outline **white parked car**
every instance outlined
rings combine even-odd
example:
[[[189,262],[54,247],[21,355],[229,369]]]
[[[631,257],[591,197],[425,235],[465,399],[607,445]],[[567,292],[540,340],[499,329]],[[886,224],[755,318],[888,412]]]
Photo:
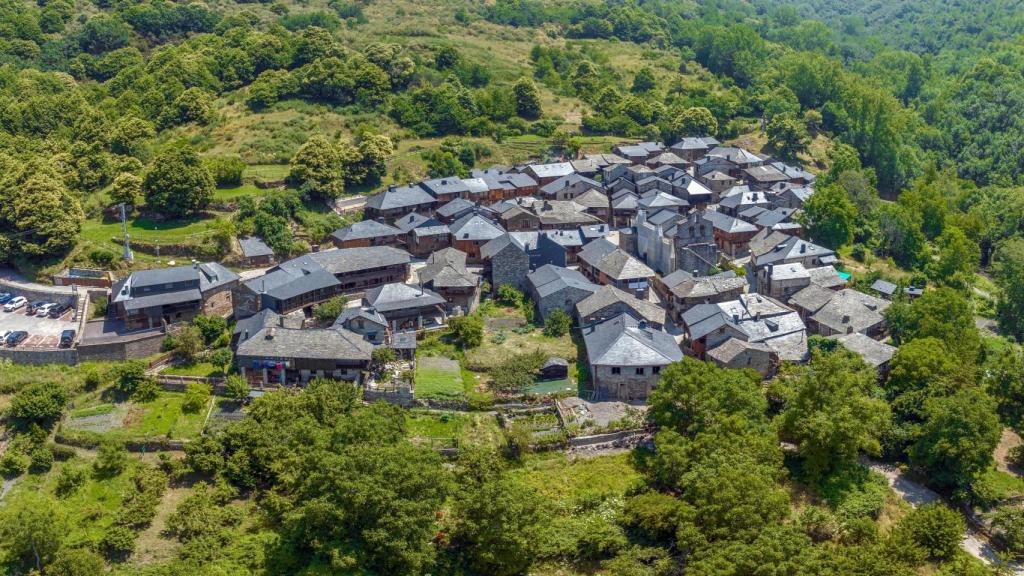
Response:
[[[11,312],[20,308],[26,305],[27,299],[22,296],[18,296],[5,304],[3,308],[5,312]]]
[[[35,310],[35,316],[46,317],[51,309],[56,306],[56,303],[47,303],[40,306]]]
[[[2,330],[4,331],[0,331],[0,346],[3,346],[5,343],[7,338],[12,331],[10,330]]]

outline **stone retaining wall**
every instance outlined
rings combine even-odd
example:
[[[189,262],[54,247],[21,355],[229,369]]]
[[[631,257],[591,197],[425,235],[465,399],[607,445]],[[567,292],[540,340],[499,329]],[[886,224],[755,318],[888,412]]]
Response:
[[[568,441],[572,448],[586,446],[624,441],[636,437],[643,437],[646,433],[642,430],[627,430],[617,432],[591,435],[572,438]]]
[[[0,359],[9,360],[14,363],[36,365],[56,364],[75,365],[79,362],[79,357],[76,349],[70,348],[39,350],[12,348],[0,348]]]

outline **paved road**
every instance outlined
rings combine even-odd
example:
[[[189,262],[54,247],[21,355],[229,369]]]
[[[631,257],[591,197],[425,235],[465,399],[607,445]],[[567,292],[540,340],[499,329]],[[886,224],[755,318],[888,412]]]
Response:
[[[912,506],[941,501],[941,497],[930,489],[907,478],[899,469],[894,466],[866,460],[865,463],[872,469],[885,477],[893,491]],[[984,536],[969,529],[961,543],[961,547],[972,556],[990,565],[998,561],[996,553]],[[1024,567],[1016,563],[1012,563],[1007,567],[1010,573],[1020,576],[1024,576]]]

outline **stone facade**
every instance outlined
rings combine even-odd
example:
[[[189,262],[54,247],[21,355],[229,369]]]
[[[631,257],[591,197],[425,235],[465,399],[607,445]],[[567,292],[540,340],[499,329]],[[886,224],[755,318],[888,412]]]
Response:
[[[719,258],[718,246],[715,241],[713,223],[697,211],[688,215],[686,221],[679,222],[675,242],[675,270],[681,270],[701,276],[708,275],[712,267],[717,265]]]
[[[496,290],[500,285],[505,284],[511,285],[524,292],[527,288],[526,278],[530,271],[530,257],[525,251],[510,242],[505,248],[490,258],[490,274],[492,289]]]

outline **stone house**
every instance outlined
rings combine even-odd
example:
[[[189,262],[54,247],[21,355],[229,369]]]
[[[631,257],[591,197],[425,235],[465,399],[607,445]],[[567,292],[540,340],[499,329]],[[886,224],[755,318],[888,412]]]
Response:
[[[577,271],[551,265],[544,265],[527,276],[528,292],[536,305],[541,318],[545,321],[553,310],[560,309],[571,316],[577,303],[598,290],[599,286],[592,283]]]
[[[599,284],[610,285],[633,294],[642,299],[647,299],[652,278],[655,276],[655,272],[642,262],[605,239],[600,239],[585,245],[579,254],[580,269],[584,276]]]
[[[622,314],[605,321],[582,328],[582,335],[587,353],[588,371],[596,399],[629,402],[645,400],[658,384],[662,369],[675,362],[682,360],[683,354],[671,335],[651,327],[644,321],[639,321],[629,314]]]
[[[576,303],[575,312],[580,325],[585,326],[613,318],[622,314],[628,314],[641,321],[645,321],[654,329],[661,330],[665,323],[666,314],[664,309],[654,303],[644,300],[640,300],[635,297],[612,286],[601,286],[596,292]]]
[[[334,246],[338,248],[354,248],[376,246],[397,246],[402,243],[404,232],[396,227],[374,220],[363,220],[336,230],[330,235]]]
[[[526,248],[513,234],[505,234],[485,244],[481,249],[481,256],[484,262],[484,271],[490,278],[492,290],[496,290],[500,286],[504,284],[510,285],[525,293],[527,289],[527,276],[531,270],[531,260]]]
[[[466,263],[467,258],[465,254],[453,248],[446,248],[430,255],[425,266],[417,271],[420,285],[437,293],[447,301],[447,309],[450,314],[457,308],[467,314],[475,310],[479,301],[480,276],[467,270]]]
[[[369,197],[364,207],[364,218],[370,220],[394,220],[415,212],[432,212],[437,203],[437,199],[421,187],[410,184],[406,186],[391,186],[384,191]]]
[[[198,315],[228,315],[232,308],[232,291],[238,284],[239,276],[216,262],[208,262],[182,266],[137,271],[112,285],[108,302],[108,318],[122,321],[126,330],[146,329],[189,321]]]
[[[453,247],[467,254],[468,261],[472,263],[478,263],[482,261],[481,252],[481,247],[488,242],[505,234],[505,230],[492,221],[477,213],[471,213],[462,217],[449,226],[451,233]]]
[[[302,385],[314,378],[329,378],[358,383],[369,366],[374,345],[359,335],[338,326],[322,329],[297,329],[271,325],[263,328],[238,343],[235,355],[235,365],[242,377],[254,384]]]
[[[445,325],[447,317],[445,310],[448,303],[442,296],[421,286],[401,283],[390,283],[367,291],[363,298],[363,306],[374,310],[386,319],[391,333],[404,332],[417,332],[421,330],[439,328]]]

